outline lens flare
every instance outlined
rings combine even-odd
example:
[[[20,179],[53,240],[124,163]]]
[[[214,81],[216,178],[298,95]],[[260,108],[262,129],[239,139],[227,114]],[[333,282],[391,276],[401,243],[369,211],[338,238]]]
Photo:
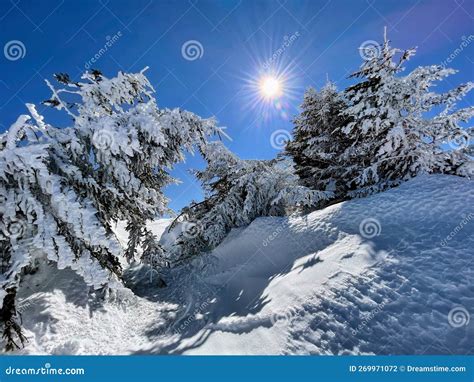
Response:
[[[279,66],[275,64],[273,67],[269,68],[262,64],[259,60],[255,59],[255,69],[251,72],[243,73],[241,78],[243,83],[242,89],[240,94],[243,96],[242,111],[243,118],[251,113],[252,119],[244,131],[253,127],[262,127],[266,125],[270,122],[281,121],[289,121],[291,117],[298,112],[295,101],[301,97],[301,89],[296,73],[298,73],[296,66],[291,64]]]

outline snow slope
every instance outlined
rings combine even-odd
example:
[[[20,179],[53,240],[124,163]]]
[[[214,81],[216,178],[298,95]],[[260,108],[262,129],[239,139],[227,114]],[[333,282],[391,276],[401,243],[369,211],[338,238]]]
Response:
[[[474,324],[469,315],[474,312],[473,262],[474,250],[474,183],[464,178],[438,175],[420,177],[392,190],[366,198],[341,203],[302,217],[260,218],[245,228],[234,230],[217,249],[196,259],[193,263],[164,275],[169,287],[157,288],[155,274],[144,268],[131,268],[125,275],[136,296],[125,288],[104,300],[85,290],[81,280],[70,271],[43,270],[27,278],[21,294],[30,297],[20,305],[30,341],[22,352],[66,354],[170,354],[422,354],[474,354]],[[163,223],[156,223],[158,231],[163,232]]]

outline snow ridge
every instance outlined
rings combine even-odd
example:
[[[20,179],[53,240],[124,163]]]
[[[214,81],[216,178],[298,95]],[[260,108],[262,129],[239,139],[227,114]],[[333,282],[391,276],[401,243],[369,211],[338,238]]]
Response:
[[[40,314],[28,314],[29,320],[24,323],[30,342],[22,352],[31,353],[78,354],[183,354],[473,354],[474,327],[468,315],[463,321],[453,321],[453,310],[468,311],[474,304],[472,257],[474,245],[474,188],[471,180],[447,175],[420,176],[396,188],[370,197],[337,204],[302,217],[258,218],[246,228],[235,229],[216,249],[167,275],[168,288],[156,288],[148,278],[141,279],[140,298],[124,289],[115,298],[91,308],[94,298],[68,280],[69,270],[57,271],[56,281],[46,289],[32,275],[28,280],[28,292],[37,302],[27,309],[38,309]],[[126,334],[121,331],[120,322],[132,323]],[[365,230],[363,223],[370,220],[373,231]]]

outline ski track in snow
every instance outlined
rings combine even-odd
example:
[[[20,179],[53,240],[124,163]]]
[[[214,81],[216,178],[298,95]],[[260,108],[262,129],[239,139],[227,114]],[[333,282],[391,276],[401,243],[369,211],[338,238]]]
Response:
[[[457,328],[447,318],[452,309],[462,307],[474,314],[473,258],[474,252],[474,182],[451,176],[433,175],[420,177],[384,193],[331,206],[303,217],[275,218],[259,218],[247,227],[233,230],[219,247],[188,265],[166,274],[167,288],[153,287],[153,278],[131,276],[137,296],[127,289],[119,290],[107,303],[87,292],[80,278],[68,270],[40,272],[28,278],[19,298],[32,295],[23,305],[24,326],[30,339],[22,353],[51,354],[389,354],[472,354],[474,350],[474,319]],[[360,223],[371,218],[377,235],[369,238],[361,234]],[[455,235],[443,246],[442,241],[455,230]]]

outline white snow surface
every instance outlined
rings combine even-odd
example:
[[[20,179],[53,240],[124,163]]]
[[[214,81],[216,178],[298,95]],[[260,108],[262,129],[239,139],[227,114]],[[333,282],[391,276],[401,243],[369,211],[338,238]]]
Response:
[[[29,341],[20,353],[37,354],[474,354],[474,348],[474,297],[473,274],[474,238],[474,183],[466,178],[442,175],[420,176],[396,188],[367,198],[340,203],[302,217],[258,218],[247,227],[233,230],[221,245],[212,252],[199,257],[192,263],[163,275],[168,287],[157,288],[155,273],[137,265],[126,272],[127,285],[135,291],[123,288],[104,299],[87,289],[80,277],[70,270],[60,270],[44,265],[34,275],[26,276],[21,288],[20,307]],[[157,234],[163,233],[165,222],[155,222]]]

